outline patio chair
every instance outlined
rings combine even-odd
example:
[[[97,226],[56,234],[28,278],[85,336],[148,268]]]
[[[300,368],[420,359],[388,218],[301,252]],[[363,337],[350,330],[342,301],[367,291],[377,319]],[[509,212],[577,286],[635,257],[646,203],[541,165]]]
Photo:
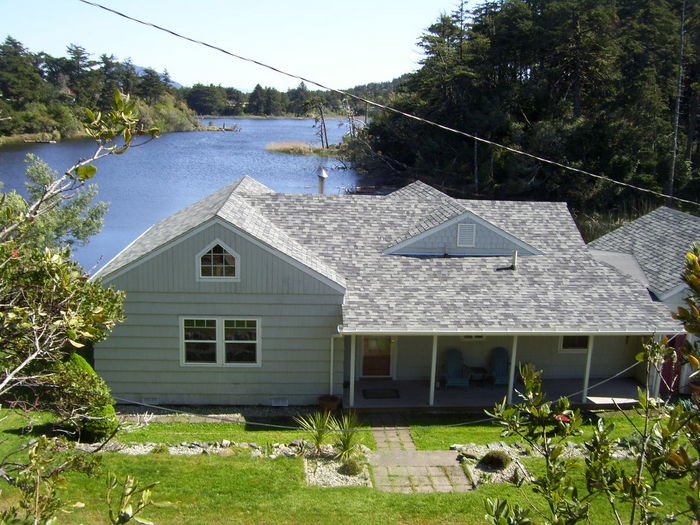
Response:
[[[465,367],[461,351],[458,349],[452,348],[447,351],[447,357],[445,369],[445,388],[448,388],[452,386],[469,388],[470,374],[469,368]]]
[[[494,385],[508,385],[509,361],[508,351],[502,347],[496,347],[492,349],[490,359],[490,366],[489,373],[493,381]]]

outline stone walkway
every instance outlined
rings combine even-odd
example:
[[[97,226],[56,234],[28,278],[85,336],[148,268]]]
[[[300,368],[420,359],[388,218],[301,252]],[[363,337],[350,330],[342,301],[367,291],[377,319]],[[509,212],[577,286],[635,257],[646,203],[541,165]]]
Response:
[[[372,426],[376,429],[374,434],[377,445],[377,451],[371,455],[370,460],[373,469],[375,488],[384,491],[406,493],[449,492],[459,492],[471,490],[472,487],[457,459],[457,451],[417,451],[408,430],[397,430],[396,427],[406,427],[407,421],[399,415],[377,414],[370,418]]]

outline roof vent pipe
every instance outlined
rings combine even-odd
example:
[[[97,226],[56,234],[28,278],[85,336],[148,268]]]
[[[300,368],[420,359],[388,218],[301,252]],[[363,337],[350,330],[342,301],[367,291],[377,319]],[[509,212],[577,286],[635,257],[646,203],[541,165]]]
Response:
[[[517,249],[515,250],[513,250],[512,259],[511,269],[514,270],[518,269],[517,268],[518,260],[518,253]]]
[[[328,175],[326,171],[323,167],[321,167],[318,173],[319,187],[319,194],[324,194],[325,185],[325,181],[328,177]]]

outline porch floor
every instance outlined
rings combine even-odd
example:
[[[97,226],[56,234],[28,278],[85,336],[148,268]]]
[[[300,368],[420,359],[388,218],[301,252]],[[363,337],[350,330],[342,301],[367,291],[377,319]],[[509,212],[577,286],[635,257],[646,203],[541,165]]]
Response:
[[[355,408],[428,408],[429,380],[398,381],[381,379],[364,379],[356,381],[355,392]],[[433,408],[455,408],[459,407],[476,408],[490,408],[506,396],[508,386],[476,383],[467,388],[452,387],[448,389],[439,389],[435,391]],[[597,387],[589,388],[588,396],[604,398],[629,398],[636,399],[638,383],[634,378],[617,378]],[[549,379],[543,381],[543,389],[551,400],[578,392],[583,388],[583,381],[579,379]],[[581,393],[577,394],[571,398],[572,404],[579,405],[597,404],[591,400],[587,403],[581,403]],[[344,388],[343,407],[349,407],[349,388]],[[382,397],[372,398],[373,395],[388,396],[395,393],[399,397]],[[589,384],[594,385],[602,379],[591,378]],[[523,387],[516,383],[515,391]],[[513,401],[518,401],[514,392]]]

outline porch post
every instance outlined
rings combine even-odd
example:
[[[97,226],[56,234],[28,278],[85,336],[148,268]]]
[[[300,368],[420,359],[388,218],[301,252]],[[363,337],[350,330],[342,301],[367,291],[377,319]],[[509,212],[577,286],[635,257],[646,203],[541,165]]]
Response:
[[[431,370],[430,382],[429,401],[429,406],[434,406],[434,398],[436,379],[436,373],[437,351],[437,344],[438,336],[433,334],[432,347]]]
[[[651,376],[649,380],[650,385],[649,390],[649,395],[654,398],[658,400],[660,394],[660,390],[662,378],[658,370],[653,366],[650,371]],[[662,339],[662,335],[654,334],[654,341],[658,343]]]
[[[356,336],[352,334],[351,338],[350,365],[350,375],[349,398],[349,405],[351,408],[354,407],[355,390],[355,373],[356,351]]]
[[[518,335],[514,335],[513,338],[510,358],[509,373],[508,385],[507,398],[507,403],[512,403],[514,384],[515,369],[516,365],[517,351]]]
[[[592,354],[593,345],[595,337],[596,336],[590,335],[588,337],[588,342],[586,362],[586,367],[584,373],[584,378],[582,394],[581,402],[586,403],[588,396],[588,391],[590,375],[590,369]]]
[[[334,354],[335,340],[335,336],[332,336],[330,343],[330,359],[329,382],[329,395],[333,395],[334,381]]]

